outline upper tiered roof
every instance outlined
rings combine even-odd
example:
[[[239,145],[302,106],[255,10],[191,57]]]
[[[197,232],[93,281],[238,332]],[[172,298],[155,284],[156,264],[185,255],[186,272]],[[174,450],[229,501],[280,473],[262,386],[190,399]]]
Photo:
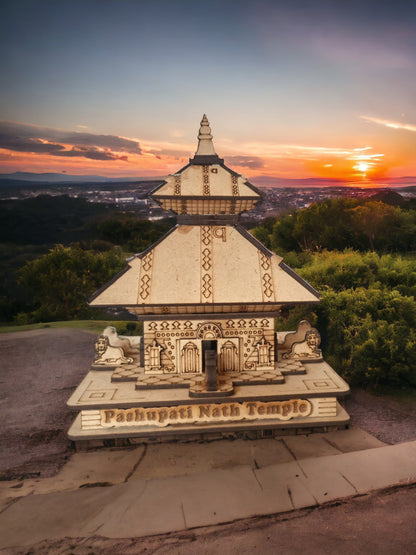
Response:
[[[238,224],[236,214],[253,207],[260,198],[259,192],[242,177],[225,166],[215,153],[208,121],[204,115],[200,128],[198,148],[194,157],[187,166],[166,180],[152,195],[163,207],[179,213],[177,225],[160,240],[143,252],[132,257],[124,270],[94,295],[90,302],[91,306],[121,306],[140,316],[177,317],[182,315],[256,313],[265,314],[276,313],[282,306],[319,302],[319,294],[284,263],[281,257],[270,251]]]
[[[153,191],[151,196],[165,209],[184,215],[233,215],[252,209],[260,199],[260,192],[242,176],[225,166],[223,159],[219,158],[215,151],[211,130],[205,114],[202,119],[198,136],[198,147],[194,157],[189,160],[189,164],[173,175],[168,176],[165,182]]]

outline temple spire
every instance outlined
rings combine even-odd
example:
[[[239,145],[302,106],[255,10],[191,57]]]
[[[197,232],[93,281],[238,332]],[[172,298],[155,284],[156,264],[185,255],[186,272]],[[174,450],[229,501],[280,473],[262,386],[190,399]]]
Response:
[[[198,147],[195,156],[217,156],[213,145],[211,131],[208,120],[206,115],[204,114],[200,124],[200,128],[198,136]]]

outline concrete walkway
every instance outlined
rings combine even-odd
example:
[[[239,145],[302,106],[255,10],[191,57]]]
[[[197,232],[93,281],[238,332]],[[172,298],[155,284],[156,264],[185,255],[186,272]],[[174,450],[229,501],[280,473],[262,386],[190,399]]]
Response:
[[[55,478],[2,483],[2,512],[0,516],[0,548],[29,546],[45,539],[100,536],[111,538],[139,537],[223,523],[249,517],[272,514],[320,505],[333,500],[391,486],[416,482],[416,441],[386,446],[359,430],[328,434],[288,437],[281,441],[274,440],[219,442],[209,444],[161,445],[140,446],[131,450],[103,451],[76,454]],[[347,452],[347,444],[362,450]]]

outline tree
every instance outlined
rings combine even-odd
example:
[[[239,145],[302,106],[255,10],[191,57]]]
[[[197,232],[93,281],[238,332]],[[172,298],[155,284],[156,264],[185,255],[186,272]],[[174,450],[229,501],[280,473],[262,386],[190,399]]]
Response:
[[[125,263],[121,250],[116,248],[103,253],[83,250],[77,246],[65,247],[57,244],[50,252],[33,261],[26,263],[19,273],[19,282],[31,291],[33,303],[30,318],[34,321],[46,321],[87,318],[94,314],[94,310],[87,307],[87,301],[91,294],[114,276],[114,274],[121,270]]]
[[[380,236],[383,236],[385,232],[393,223],[396,209],[393,207],[378,201],[372,201],[356,207],[352,211],[352,221],[357,235],[362,234],[368,239],[368,245],[374,252],[376,244],[380,244]]]
[[[153,222],[146,220],[141,220],[133,216],[124,215],[110,218],[108,218],[95,224],[94,228],[99,234],[100,238],[122,247],[130,252],[141,252],[163,236],[173,225],[173,219],[168,219],[157,222]]]
[[[342,198],[326,200],[320,203],[315,203],[304,209],[280,216],[270,231],[270,222],[256,227],[253,231],[256,237],[276,252],[301,251],[319,252],[324,249],[331,250],[342,250],[348,248],[364,251],[369,249],[379,252],[404,252],[416,250],[416,211],[388,205],[383,202]]]

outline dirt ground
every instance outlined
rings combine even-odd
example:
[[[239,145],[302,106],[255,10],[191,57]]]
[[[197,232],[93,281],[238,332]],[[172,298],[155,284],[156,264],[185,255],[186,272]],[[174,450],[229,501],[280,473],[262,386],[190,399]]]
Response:
[[[189,531],[142,538],[110,539],[97,536],[86,538],[67,538],[55,541],[45,540],[29,548],[15,548],[0,552],[9,555],[134,555],[138,554],[179,555],[250,555],[256,553],[263,555],[317,555],[337,553],[337,555],[390,555],[398,553],[402,555],[414,555],[416,551],[416,486],[393,489],[338,501],[324,506],[283,514],[245,520],[219,526],[198,528]]]
[[[71,329],[46,329],[33,331],[10,333],[0,335],[1,384],[0,411],[2,424],[0,434],[0,443],[4,446],[0,453],[0,475],[4,479],[51,476],[56,473],[73,451],[72,445],[65,435],[75,415],[65,407],[70,395],[88,371],[94,354],[93,350],[94,334]]]
[[[75,416],[66,406],[67,399],[88,371],[94,354],[93,349],[94,333],[68,329],[47,329],[41,330],[11,333],[0,335],[1,385],[0,410],[1,421],[0,442],[4,447],[0,453],[0,478],[5,479],[22,479],[32,477],[45,477],[54,475],[73,452],[73,446],[65,434]],[[365,430],[388,445],[416,439],[416,403],[405,405],[355,389],[345,403],[346,408],[351,417],[351,425]]]
[[[68,538],[58,541],[45,541],[30,548],[1,551],[10,555],[49,554],[91,555],[153,553],[174,555],[213,554],[250,554],[258,551],[264,554],[316,554],[327,553],[350,554],[412,554],[416,553],[416,484],[352,498],[311,509],[236,522],[219,526],[195,529],[184,532],[144,538],[131,538],[115,540],[100,537],[84,538]],[[22,479],[32,477],[45,477],[54,475],[73,452],[72,444],[66,439],[66,432],[75,415],[66,408],[66,401],[88,370],[93,356],[94,335],[88,332],[65,329],[46,329],[34,331],[0,335],[1,385],[1,421],[0,442],[3,447],[0,453],[0,473],[2,479]],[[416,404],[405,405],[355,389],[344,404],[351,417],[351,425],[361,428],[388,444],[392,444],[416,439]]]

